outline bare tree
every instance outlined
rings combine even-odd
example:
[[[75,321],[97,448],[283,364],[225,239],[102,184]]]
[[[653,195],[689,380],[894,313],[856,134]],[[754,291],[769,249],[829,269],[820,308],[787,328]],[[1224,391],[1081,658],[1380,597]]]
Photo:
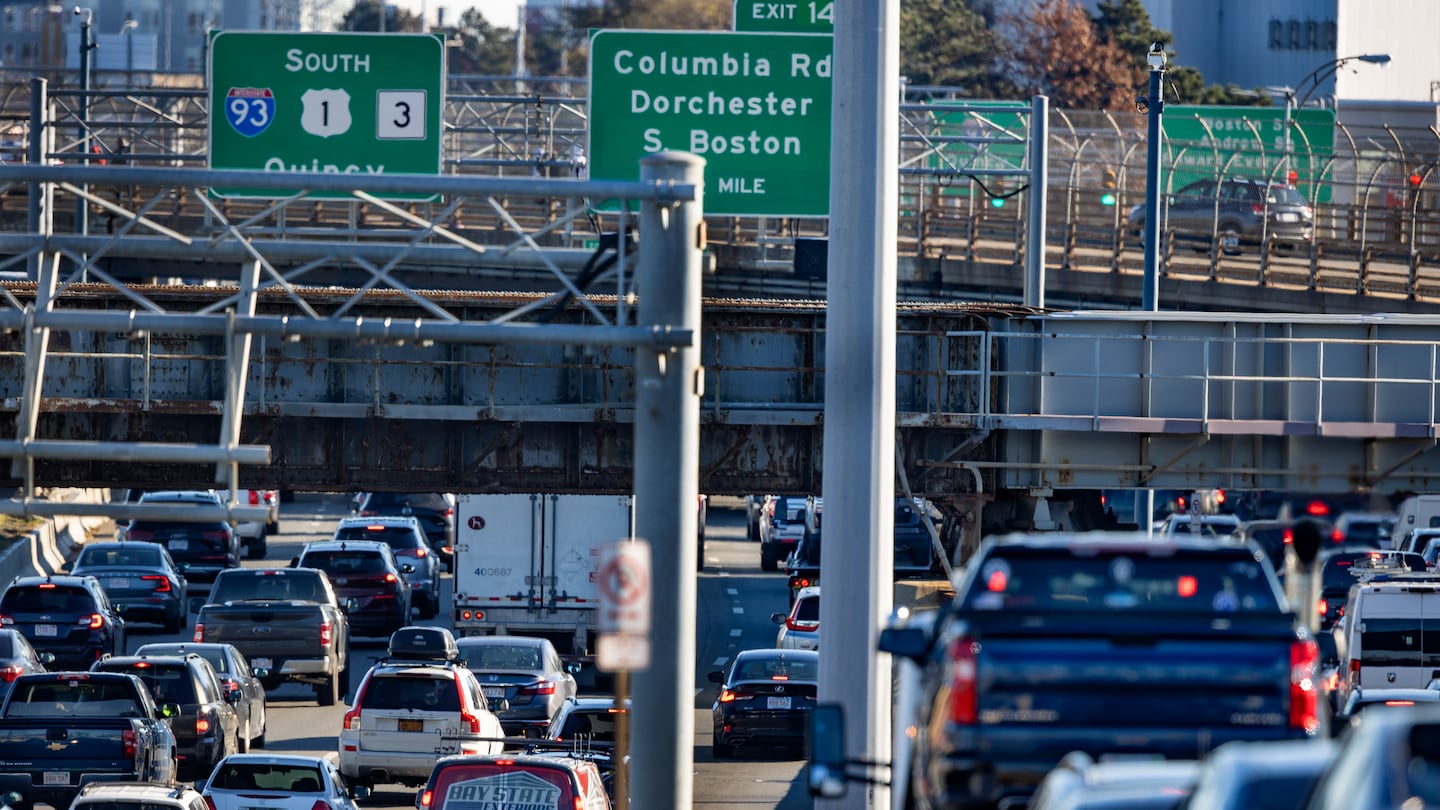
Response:
[[[1049,96],[1052,106],[1076,109],[1123,109],[1133,101],[1135,76],[1132,59],[1111,40],[1103,37],[1091,17],[1075,0],[1044,0],[1025,11],[1004,18],[1004,36],[1010,43],[1009,55],[1003,59],[1008,74],[1024,96],[1043,94]]]

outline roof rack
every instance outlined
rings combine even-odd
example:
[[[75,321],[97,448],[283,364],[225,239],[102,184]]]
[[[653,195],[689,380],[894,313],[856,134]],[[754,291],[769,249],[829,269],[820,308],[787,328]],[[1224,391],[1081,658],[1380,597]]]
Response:
[[[1436,579],[1437,575],[1426,571],[1417,571],[1409,567],[1408,559],[1413,553],[1394,550],[1376,550],[1369,552],[1367,556],[1355,559],[1348,572],[1361,583],[1386,580],[1401,577],[1416,579]]]
[[[434,665],[460,663],[460,656],[457,644],[452,633],[444,628],[420,626],[406,626],[392,633],[387,649],[387,655],[381,659],[381,663],[392,664],[400,661]]]

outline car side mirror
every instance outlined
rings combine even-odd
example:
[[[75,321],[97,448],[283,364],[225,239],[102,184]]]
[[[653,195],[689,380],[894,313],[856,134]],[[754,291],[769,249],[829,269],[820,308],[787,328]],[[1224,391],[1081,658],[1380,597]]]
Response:
[[[238,688],[226,690],[224,694],[224,701],[232,705],[237,704],[240,702],[242,696],[241,692]]]
[[[49,652],[40,652],[37,657],[40,662],[47,665],[52,664],[56,659],[54,654]]]
[[[270,670],[264,667],[252,668],[252,675],[258,679],[263,679],[270,676]]]
[[[775,612],[770,615],[771,622],[775,624],[781,624],[785,622],[787,618],[787,614],[782,612]]]
[[[401,573],[407,574],[414,573],[416,569],[413,564],[405,563],[400,566]]]
[[[122,603],[123,604],[118,604],[112,605],[112,609],[118,614],[122,614],[126,612],[128,606]]]
[[[579,662],[570,662],[565,664],[565,671],[573,675],[578,674],[582,671],[583,665]]]
[[[164,703],[159,707],[160,716],[165,719],[171,719],[180,715],[180,709],[179,704],[173,703]]]
[[[920,628],[912,627],[882,628],[877,647],[881,651],[920,661],[929,650],[930,641],[927,633]]]
[[[360,606],[358,598],[353,597],[348,597],[344,603],[343,608],[346,613],[356,612]]]
[[[710,682],[719,684],[724,683],[725,678],[725,674],[723,670],[717,670],[709,673],[707,677]]]
[[[70,561],[66,560],[61,562],[58,567],[58,570],[62,572],[68,572],[72,569],[72,565]]]
[[[510,708],[509,700],[502,698],[496,698],[494,699],[487,699],[488,708],[493,713],[498,714],[508,712]]]
[[[350,795],[358,801],[363,801],[369,799],[372,794],[371,788],[364,785],[354,785],[350,787]]]
[[[835,703],[823,703],[815,706],[810,713],[809,730],[811,757],[807,769],[807,785],[810,795],[825,798],[842,798],[847,792],[846,759],[844,755],[844,721],[842,705]]]
[[[299,567],[299,557],[293,557],[286,566],[290,568],[295,568]]]

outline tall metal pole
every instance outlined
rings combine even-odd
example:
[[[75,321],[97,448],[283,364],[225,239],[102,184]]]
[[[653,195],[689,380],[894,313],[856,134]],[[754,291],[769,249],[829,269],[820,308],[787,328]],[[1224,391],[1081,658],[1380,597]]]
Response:
[[[1048,96],[1038,95],[1032,98],[1029,155],[1030,177],[1027,197],[1028,215],[1025,286],[1023,293],[1025,306],[1040,308],[1045,307],[1045,267],[1048,176]]]
[[[1144,246],[1145,256],[1142,296],[1142,308],[1146,311],[1158,311],[1160,215],[1161,157],[1162,136],[1161,117],[1163,110],[1163,80],[1165,72],[1165,55],[1163,51],[1152,50],[1149,55],[1150,73],[1148,99],[1148,134],[1146,168],[1146,189]]]
[[[639,218],[642,242],[636,280],[639,293],[636,324],[660,329],[670,327],[693,330],[694,343],[672,351],[637,349],[634,434],[635,535],[650,541],[652,554],[652,651],[650,668],[633,673],[633,727],[645,731],[632,737],[630,777],[632,808],[691,808],[694,721],[697,522],[698,515],[701,271],[703,241],[702,202],[697,200],[670,206],[643,202]],[[702,185],[704,160],[688,153],[660,152],[640,160],[643,182]]]
[[[1283,137],[1283,161],[1282,174],[1283,182],[1288,183],[1292,164],[1293,145],[1291,131],[1295,94],[1294,88],[1286,88],[1286,104],[1284,114]]]
[[[49,103],[46,78],[34,77],[31,81],[30,111],[27,148],[27,162],[34,167],[46,163],[47,141],[50,132]],[[29,233],[48,236],[54,231],[50,208],[53,185],[49,183],[30,182],[28,186],[27,199],[27,229]],[[30,281],[39,281],[41,256],[37,254],[29,260],[28,275]]]
[[[895,454],[896,323],[900,0],[838,0],[835,17],[832,120],[845,123],[832,127],[829,250],[822,489],[825,497],[826,595],[820,604],[823,626],[846,629],[839,641],[820,648],[819,696],[821,701],[842,703],[847,717],[845,751],[852,758],[888,763],[892,750],[891,658],[876,652],[879,630],[892,609]],[[815,801],[816,808],[889,808],[890,792],[886,785],[854,785],[843,799]]]
[[[80,94],[78,102],[78,121],[79,148],[83,156],[79,162],[83,165],[89,165],[90,141],[88,122],[89,91],[91,86],[90,53],[94,46],[91,40],[92,13],[90,9],[76,9],[81,12],[79,66],[79,78]],[[75,221],[75,233],[81,235],[88,234],[88,202],[81,198],[76,200]],[[88,191],[88,186],[82,186],[82,190]]]

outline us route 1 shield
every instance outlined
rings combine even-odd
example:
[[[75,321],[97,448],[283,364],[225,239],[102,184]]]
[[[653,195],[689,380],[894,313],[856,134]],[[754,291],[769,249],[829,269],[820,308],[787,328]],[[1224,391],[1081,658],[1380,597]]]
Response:
[[[209,164],[214,169],[354,175],[360,179],[383,174],[439,174],[441,170],[441,139],[445,76],[443,41],[431,34],[214,32],[209,50],[210,96]],[[214,187],[214,197],[290,197],[291,191]],[[434,195],[384,195],[393,198],[434,199]],[[346,198],[344,193],[313,193],[315,198]]]

